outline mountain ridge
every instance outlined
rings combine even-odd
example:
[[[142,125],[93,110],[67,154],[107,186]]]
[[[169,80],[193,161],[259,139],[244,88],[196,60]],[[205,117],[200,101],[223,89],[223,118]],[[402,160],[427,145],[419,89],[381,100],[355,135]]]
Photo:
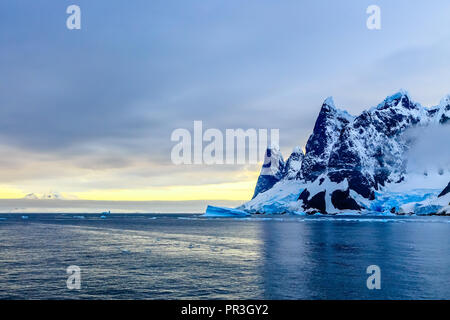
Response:
[[[414,139],[406,134],[410,129],[419,128],[426,130],[432,125],[450,129],[450,95],[445,96],[437,106],[427,108],[413,101],[406,90],[401,90],[383,99],[381,103],[354,116],[336,107],[332,97],[328,97],[322,104],[312,132],[306,144],[304,154],[300,147],[296,147],[285,163],[278,148],[269,147],[266,155],[265,164],[276,163],[280,166],[272,176],[264,174],[262,169],[257,182],[252,200],[239,208],[254,212],[265,213],[264,207],[271,205],[267,195],[276,186],[290,180],[299,185],[295,200],[289,195],[289,205],[277,196],[277,204],[283,212],[332,213],[342,210],[351,210],[361,212],[371,210],[371,203],[390,189],[386,186],[405,183],[409,159],[405,156],[414,144]],[[450,179],[450,166],[439,169],[439,174]],[[402,203],[388,209],[392,213],[400,213]],[[265,200],[258,204],[258,195],[265,193]],[[271,160],[271,154],[276,156]],[[446,185],[442,185],[441,192]]]

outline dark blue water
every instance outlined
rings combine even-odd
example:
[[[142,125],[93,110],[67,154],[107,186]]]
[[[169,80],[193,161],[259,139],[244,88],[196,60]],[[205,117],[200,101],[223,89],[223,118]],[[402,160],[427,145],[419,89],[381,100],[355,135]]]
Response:
[[[287,217],[235,219],[208,219],[193,215],[111,215],[105,220],[96,215],[52,214],[30,214],[28,219],[22,219],[20,215],[0,214],[0,299],[46,299],[50,298],[113,299],[345,299],[450,299],[450,217]],[[381,270],[381,290],[369,290],[366,286],[366,267],[377,264]],[[81,290],[68,290],[66,268],[74,264],[81,268]]]

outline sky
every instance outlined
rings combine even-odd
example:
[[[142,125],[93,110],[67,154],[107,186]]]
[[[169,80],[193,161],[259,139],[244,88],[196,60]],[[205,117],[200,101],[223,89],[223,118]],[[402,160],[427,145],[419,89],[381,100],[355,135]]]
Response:
[[[286,158],[294,146],[304,147],[324,99],[332,95],[337,106],[354,114],[378,104],[387,96],[403,88],[409,91],[413,99],[427,106],[437,105],[442,97],[450,92],[450,1],[378,0],[315,1],[283,0],[208,0],[60,1],[2,0],[0,4],[0,172],[0,199],[20,199],[31,193],[40,196],[56,192],[66,199],[105,201],[130,201],[245,200],[251,197],[261,165],[174,165],[171,160],[171,150],[175,144],[169,137],[176,128],[185,128],[192,132],[194,120],[201,120],[204,127],[217,129],[256,128],[279,129],[281,151]],[[66,8],[73,3],[81,7],[81,30],[68,30]],[[381,8],[381,30],[368,30],[366,8],[373,3]]]

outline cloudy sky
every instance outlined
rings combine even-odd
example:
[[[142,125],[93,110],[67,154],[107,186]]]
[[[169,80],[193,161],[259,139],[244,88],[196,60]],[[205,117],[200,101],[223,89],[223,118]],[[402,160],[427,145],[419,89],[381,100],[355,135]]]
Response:
[[[323,100],[332,95],[336,104],[354,114],[379,103],[386,96],[403,87],[409,91],[413,99],[427,106],[436,105],[450,90],[450,1],[379,0],[315,1],[285,0],[208,0],[60,1],[2,0],[0,4],[0,184],[0,199],[21,198],[30,193],[40,195],[56,191],[68,199],[137,201],[146,200],[242,200],[251,197],[259,170],[258,165],[173,165],[170,156],[174,143],[169,138],[175,128],[193,129],[193,120],[202,120],[205,128],[279,128],[281,152],[287,157],[294,146],[304,146]],[[81,30],[68,30],[66,9],[71,3],[81,7]],[[372,3],[381,7],[381,30],[368,30],[366,9]]]

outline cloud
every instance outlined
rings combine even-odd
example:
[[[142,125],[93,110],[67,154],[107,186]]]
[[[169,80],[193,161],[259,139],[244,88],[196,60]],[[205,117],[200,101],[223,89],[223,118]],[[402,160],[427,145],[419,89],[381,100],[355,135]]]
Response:
[[[418,127],[410,129],[405,132],[405,137],[410,140],[412,144],[406,155],[408,160],[407,163],[407,171],[415,173],[421,173],[434,174],[438,173],[442,174],[445,172],[450,173],[450,125],[431,125],[427,127]]]
[[[0,3],[0,39],[2,43],[0,59],[0,150],[5,156],[0,159],[0,181],[27,193],[54,190],[65,192],[95,189],[135,188],[249,181],[249,172],[258,173],[258,166],[173,166],[170,160],[172,130],[179,128],[191,129],[194,120],[201,120],[208,128],[280,128],[281,150],[286,157],[294,146],[305,145],[324,98],[332,94],[339,105],[355,114],[377,103],[393,91],[405,86],[420,102],[437,101],[447,92],[450,74],[448,40],[429,45],[449,32],[448,1],[436,1],[432,4],[383,2],[383,25],[380,33],[370,33],[365,26],[365,4],[328,2],[306,3],[297,1],[275,2],[267,0],[242,3],[238,1],[177,1],[170,4],[163,1],[135,1],[132,6],[122,2],[107,3],[79,0],[83,18],[81,30],[72,32],[65,28],[65,9],[70,2],[41,1],[26,3],[4,1]]]

